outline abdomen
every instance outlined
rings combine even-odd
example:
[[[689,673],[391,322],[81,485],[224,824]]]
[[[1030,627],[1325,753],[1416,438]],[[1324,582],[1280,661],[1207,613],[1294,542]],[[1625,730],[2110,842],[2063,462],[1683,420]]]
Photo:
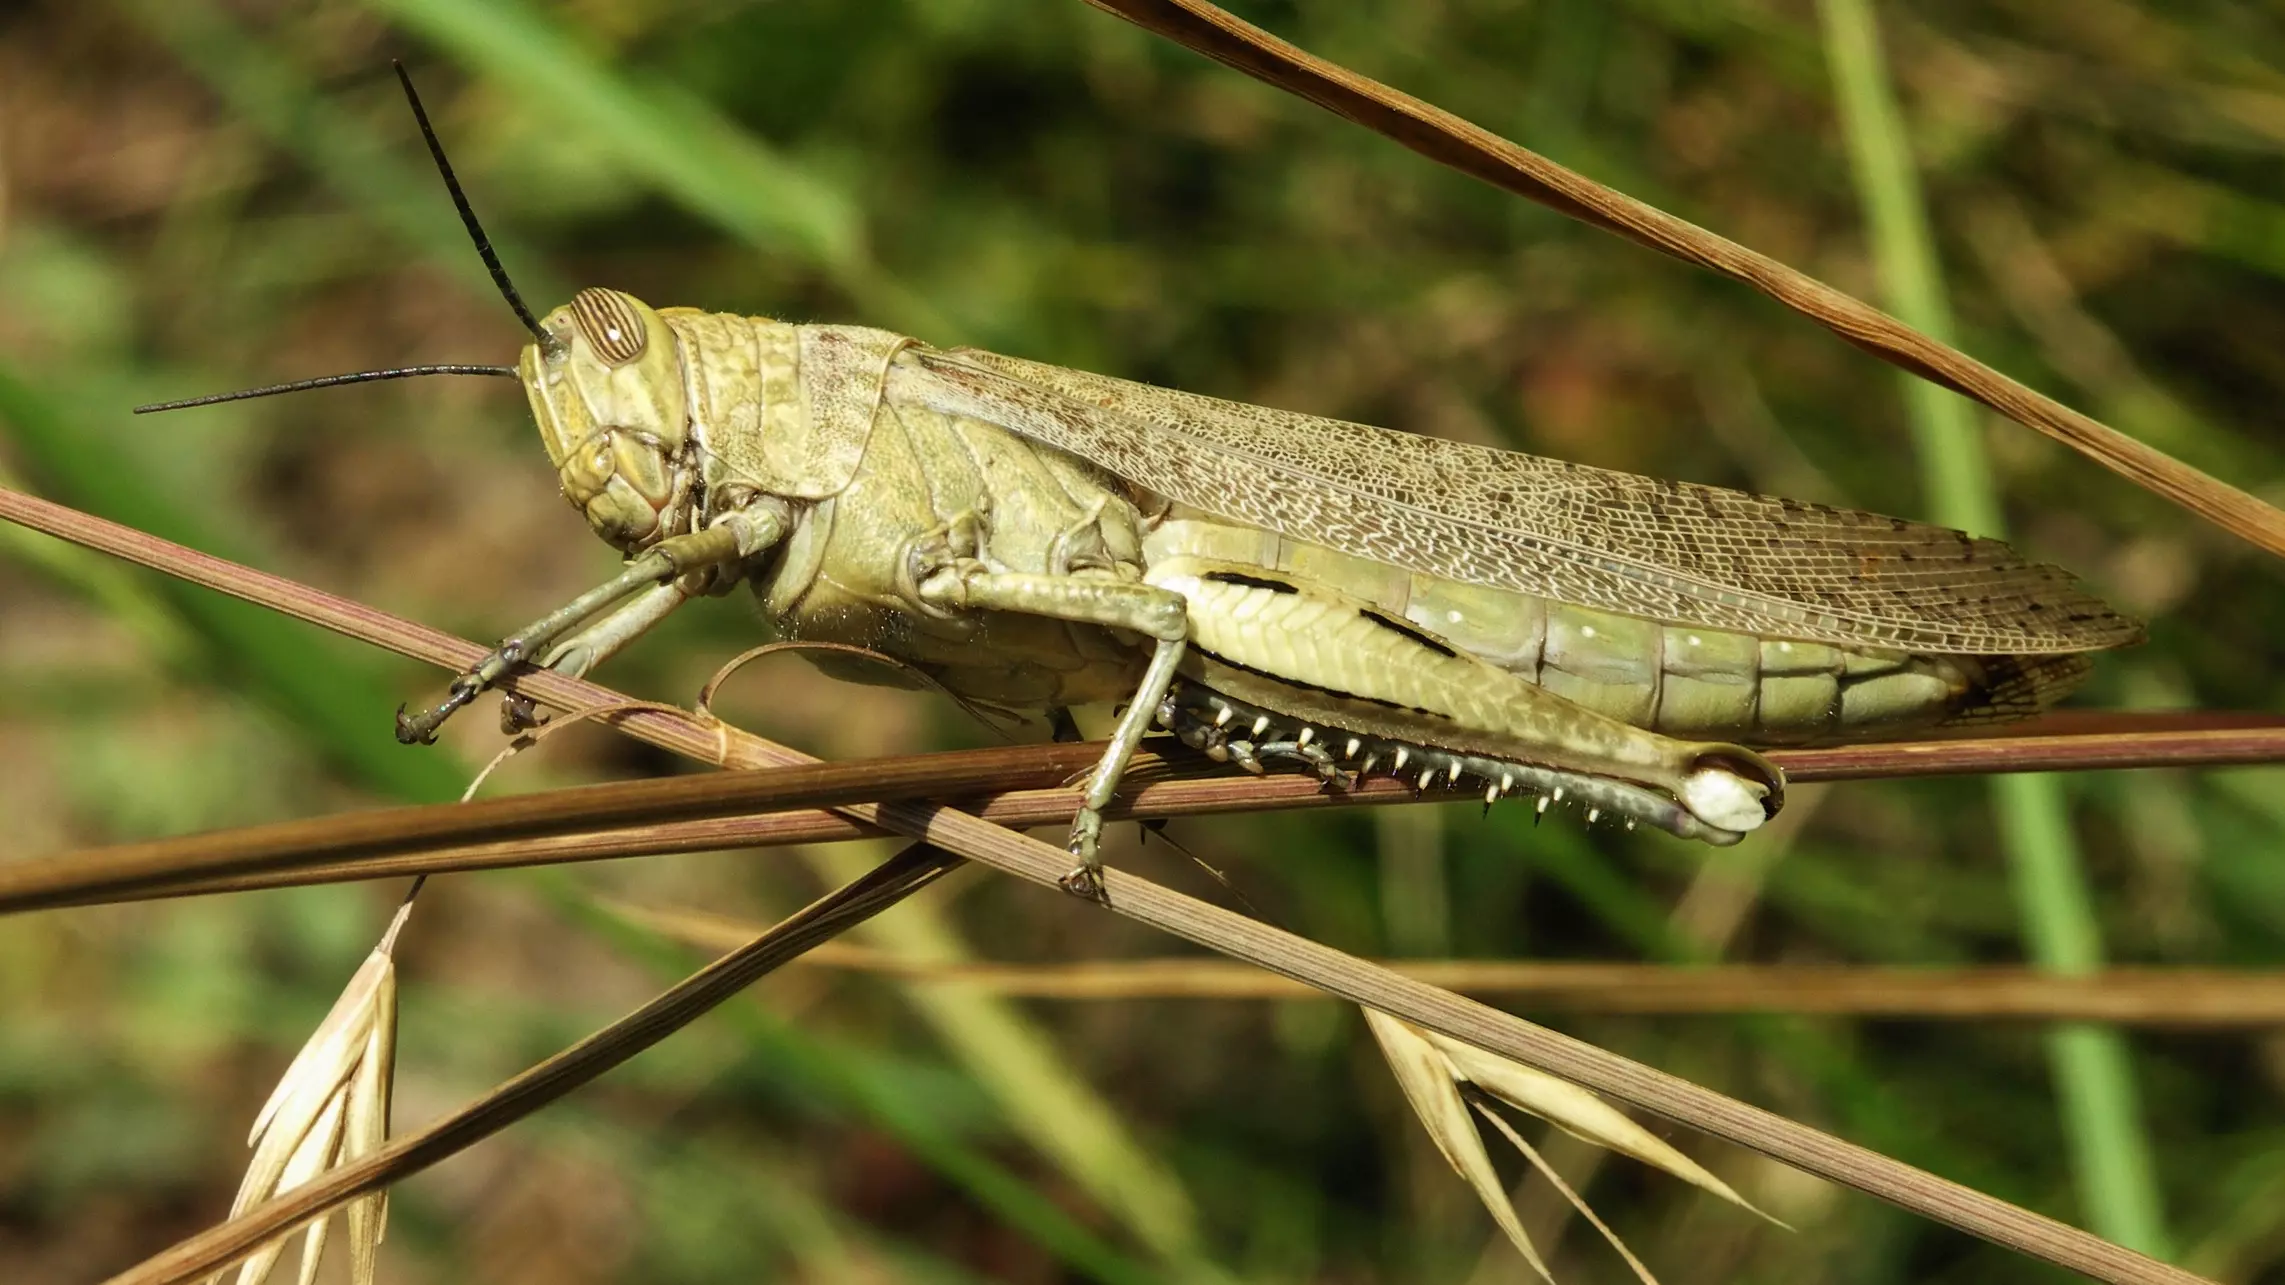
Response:
[[[1632,725],[1675,736],[1767,744],[1872,738],[1942,725],[2004,720],[2034,714],[2075,687],[2089,667],[2081,656],[2001,657],[1932,655],[1753,636],[1654,621],[1463,583],[1358,558],[1177,508],[1145,538],[1146,562],[1186,557],[1254,566],[1323,587],[1394,616],[1573,703]]]

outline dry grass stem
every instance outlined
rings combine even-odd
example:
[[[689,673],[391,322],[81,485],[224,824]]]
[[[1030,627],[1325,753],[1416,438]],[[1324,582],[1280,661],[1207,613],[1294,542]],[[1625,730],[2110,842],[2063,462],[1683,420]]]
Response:
[[[1440,163],[1664,254],[1750,286],[1888,362],[1968,397],[2072,447],[2136,484],[2167,498],[2274,555],[2285,556],[2285,512],[2039,393],[1851,296],[1780,262],[1618,192],[1435,106],[1297,48],[1202,0],[1087,0],[1090,4],[1355,122]]]
[[[1375,963],[1413,979],[1469,996],[1496,998],[1528,1008],[1629,1015],[1682,1015],[1763,1012],[1818,1016],[1928,1020],[2090,1021],[2179,1029],[2265,1028],[2285,1025],[2285,970],[2114,968],[2074,977],[2011,967],[1958,968],[1825,965],[1673,965],[1563,961],[1382,959]],[[1150,999],[1287,1000],[1324,998],[1318,989],[1238,963],[1208,958],[1161,958],[1032,965],[988,963],[920,964],[859,946],[838,944],[806,955],[803,965],[872,973],[1023,998],[1095,1001]],[[701,912],[606,903],[619,916],[695,947],[710,948],[744,937],[745,924]]]
[[[0,913],[23,911],[142,887],[157,881],[233,875],[304,862],[324,862],[446,845],[547,837],[664,817],[692,819],[857,801],[966,794],[979,773],[986,779],[1055,779],[1086,767],[1085,746],[1055,746],[1046,756],[991,750],[838,763],[807,762],[771,768],[581,786],[494,799],[376,809],[23,860],[0,866]],[[1002,769],[1013,758],[1015,774]]]
[[[1186,897],[1115,869],[1107,872],[1111,908],[1121,914],[1217,951],[1256,963],[1335,995],[1567,1080],[1607,1097],[1758,1151],[1811,1174],[1860,1190],[2101,1281],[2190,1283],[2202,1279],[2170,1265],[1618,1055],[1374,966],[1327,947]],[[1060,872],[1060,860],[1034,866],[1027,854],[1002,866],[994,853],[993,865],[1041,882]]]
[[[35,858],[0,868],[0,912],[367,878],[863,837],[883,832],[815,807],[840,801],[980,796],[965,808],[1002,826],[1022,827],[1069,820],[1077,796],[1068,788],[1012,789],[1008,786],[1064,780],[1093,762],[1099,745],[1040,744],[577,787],[467,805],[430,805],[348,814]],[[2285,754],[2285,727],[2257,714],[2204,718],[2226,724],[2159,731],[2076,731],[2073,719],[2019,736],[1884,744],[1774,753],[1796,782],[1966,772],[1988,761],[2021,770],[2108,765],[2131,756],[2133,765],[2268,761]],[[1346,791],[1325,791],[1311,778],[1236,776],[1177,746],[1137,755],[1134,787],[1108,815],[1125,819],[1474,799],[1467,789],[1422,792],[1383,778]],[[625,709],[665,715],[672,707],[622,700],[573,717],[608,717]]]
[[[1273,928],[1112,869],[1105,884],[1111,911],[1560,1077],[2008,1247],[2119,1285],[2196,1281],[2196,1277],[2121,1246],[1803,1125]],[[243,567],[19,493],[0,491],[0,516],[152,566],[444,667],[463,668],[484,653],[477,645],[284,579]],[[919,801],[849,804],[838,811],[855,821],[914,837],[1009,874],[1052,888],[1070,866],[1069,854],[964,812]],[[639,738],[721,766],[781,766],[815,760],[719,723],[639,710],[612,718],[612,725]],[[617,697],[604,689],[543,670],[516,675],[509,687],[553,709],[574,709]],[[353,1194],[343,1179],[400,1152],[396,1147],[301,1190]],[[261,1224],[239,1253],[300,1222],[298,1215],[275,1224],[258,1209],[241,1221]],[[450,1153],[448,1148],[421,1152],[423,1165]],[[271,1206],[300,1201],[298,1193]]]
[[[429,1167],[573,1091],[664,1039],[792,958],[920,890],[960,863],[956,856],[916,843],[854,882],[817,901],[663,993],[620,1020],[510,1080],[463,1109],[380,1150],[278,1194],[110,1279],[109,1285],[172,1285],[215,1273],[309,1220]]]
[[[1096,761],[1097,744],[1041,744],[728,773],[526,794],[473,808],[445,805],[360,813],[64,854],[0,867],[0,911],[248,890],[323,882],[871,837],[885,831],[816,805],[843,799],[960,798],[962,809],[1011,829],[1069,821],[1078,794],[1059,784]],[[1990,771],[2264,762],[2285,758],[2285,722],[2271,715],[2058,716],[2016,735],[1772,752],[1794,783]],[[1312,777],[1239,775],[1174,744],[1137,754],[1129,788],[1106,816],[1142,820],[1223,813],[1476,800],[1467,788],[1426,791],[1384,777],[1345,791],[1326,791]],[[571,716],[610,718],[627,709],[662,715],[671,707],[622,700]]]

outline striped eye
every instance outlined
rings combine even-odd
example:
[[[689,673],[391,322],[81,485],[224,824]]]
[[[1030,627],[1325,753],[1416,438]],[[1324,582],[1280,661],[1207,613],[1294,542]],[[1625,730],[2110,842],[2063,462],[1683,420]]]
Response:
[[[625,297],[615,291],[592,287],[578,291],[571,303],[573,317],[591,349],[604,360],[614,366],[624,365],[638,359],[647,348],[648,336],[646,325]]]

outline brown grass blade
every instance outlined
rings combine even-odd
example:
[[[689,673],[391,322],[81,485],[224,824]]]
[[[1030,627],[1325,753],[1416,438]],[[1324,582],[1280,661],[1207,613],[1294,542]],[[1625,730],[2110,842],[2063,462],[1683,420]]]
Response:
[[[419,874],[837,840],[883,833],[819,806],[846,801],[960,797],[964,809],[999,825],[1021,828],[1070,820],[1077,794],[1059,783],[1094,763],[1100,745],[1065,743],[802,765],[540,792],[484,802],[379,810],[54,855],[0,866],[0,912]],[[2228,716],[2222,726],[2182,726],[2210,719],[2156,713],[2130,722],[2111,715],[2109,731],[2077,732],[2077,720],[2057,720],[2056,730],[1989,737],[1771,752],[1795,782],[1950,774],[2260,763],[2285,760],[2285,720],[2259,715]],[[1136,757],[1133,784],[1107,817],[1151,819],[1219,813],[1474,800],[1467,788],[1421,792],[1394,780],[1376,780],[1346,791],[1324,791],[1313,778],[1244,776],[1172,744]]]
[[[2265,714],[2178,715],[2165,713],[2107,713],[2099,718],[2054,716],[1995,735],[1773,751],[1767,756],[1784,769],[1790,781],[1805,782],[1946,775],[2242,765],[2277,762],[2285,755],[2285,719]]]
[[[1442,109],[1300,49],[1202,0],[1086,0],[1099,8],[1375,131],[1433,160],[1672,257],[1753,287],[1876,356],[2032,427],[2275,555],[2285,556],[2285,512],[2064,405],[1807,274],[1609,188]]]
[[[1344,955],[1328,947],[1186,897],[1114,869],[1107,872],[1111,906],[1129,918],[1445,1035],[1794,1166],[2101,1281],[2187,1285],[2202,1278],[2107,1241],[1610,1052]],[[1022,862],[1000,867],[1036,880],[1053,876],[1059,863],[1034,867]]]
[[[434,1124],[186,1240],[110,1279],[110,1285],[165,1285],[199,1279],[335,1207],[432,1166],[587,1083],[673,1033],[792,958],[913,894],[959,864],[956,856],[916,843],[854,882],[836,890],[664,992],[629,1015],[497,1087],[476,1102]]]
[[[0,487],[0,518],[199,584],[396,653],[453,671],[467,668],[487,652],[481,645],[292,580],[207,554],[34,496]],[[716,766],[761,767],[813,760],[756,738],[735,735],[695,714],[673,714],[654,709],[633,709],[606,717],[607,724],[646,742]],[[629,699],[609,689],[542,669],[514,673],[500,686],[558,712]]]
[[[483,844],[669,818],[706,819],[724,814],[969,792],[977,780],[1059,780],[1092,765],[1082,746],[1053,745],[1045,755],[993,749],[836,763],[798,763],[777,767],[562,788],[496,799],[375,809],[27,859],[0,865],[0,915],[89,900],[166,882],[259,872],[286,866],[455,845]]]
[[[2098,1237],[1776,1115],[1309,941],[1113,870],[1106,883],[1108,910],[1560,1077],[1986,1239],[2117,1285],[2194,1282],[2199,1278]],[[278,601],[287,613],[450,668],[464,667],[483,652],[476,645],[267,573],[261,573],[29,496],[0,489],[0,516],[259,602]],[[1006,873],[1052,888],[1071,865],[1068,853],[963,812],[917,800],[847,805],[842,815],[933,844]],[[731,727],[645,708],[612,716],[613,725],[646,740],[722,766],[771,766],[815,760]],[[545,670],[516,675],[509,686],[535,700],[563,710],[614,699],[616,693]]]

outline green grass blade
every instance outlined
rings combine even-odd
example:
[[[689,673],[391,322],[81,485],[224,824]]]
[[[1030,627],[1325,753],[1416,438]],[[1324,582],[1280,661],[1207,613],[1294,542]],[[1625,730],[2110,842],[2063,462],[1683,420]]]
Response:
[[[561,128],[576,132],[729,233],[759,247],[791,252],[824,266],[852,266],[866,261],[858,205],[847,193],[739,131],[704,105],[663,85],[641,83],[629,74],[612,72],[574,36],[533,9],[503,0],[370,0],[368,7],[418,32],[528,99],[548,103]]]
[[[1884,63],[1869,0],[1819,0],[1836,94],[1888,308],[1901,320],[1949,343],[1954,328],[1914,163]],[[2048,1048],[2078,1190],[2089,1223],[2103,1236],[2161,1257],[2168,1245],[2152,1157],[2143,1132],[2128,1047],[2113,1027],[2077,1026],[2050,1031]],[[2102,956],[2097,919],[2057,779],[2047,776],[2006,776],[1994,782],[1994,795],[2031,956],[2043,967],[2066,973],[2099,966]],[[1929,504],[1937,520],[1982,535],[2003,535],[2003,518],[1974,415],[1965,399],[1917,378],[1902,376]]]

